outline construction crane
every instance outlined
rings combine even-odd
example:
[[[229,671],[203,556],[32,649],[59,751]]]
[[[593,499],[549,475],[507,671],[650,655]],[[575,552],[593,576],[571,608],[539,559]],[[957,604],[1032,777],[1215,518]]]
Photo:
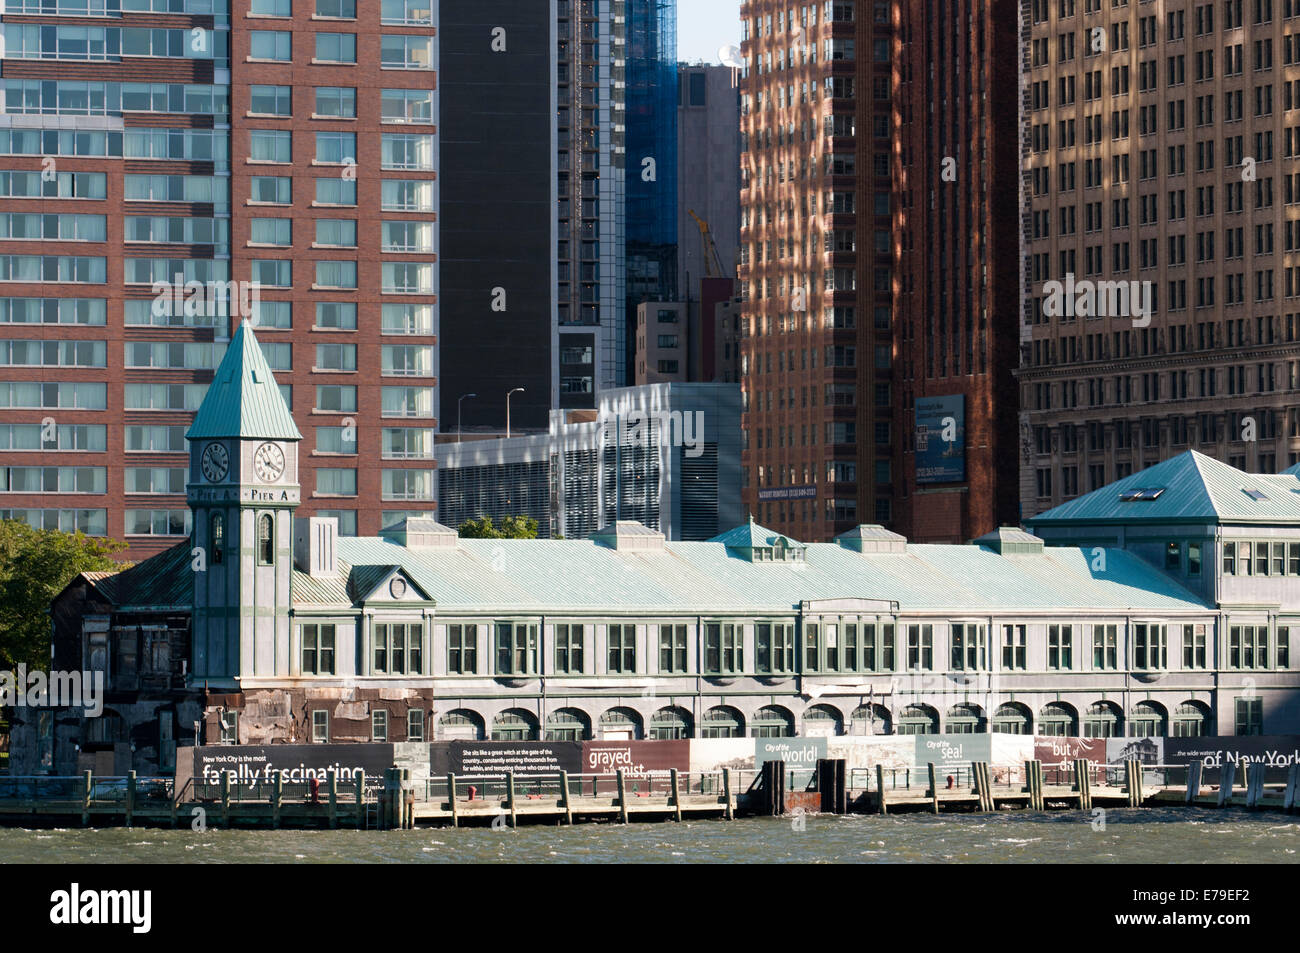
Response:
[[[725,277],[725,269],[712,236],[708,223],[699,217],[694,210],[688,210],[688,213],[698,226],[702,238],[706,273],[706,278]]]

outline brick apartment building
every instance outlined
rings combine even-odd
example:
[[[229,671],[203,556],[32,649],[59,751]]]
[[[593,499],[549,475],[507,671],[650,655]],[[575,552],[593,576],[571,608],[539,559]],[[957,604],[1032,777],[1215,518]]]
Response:
[[[893,275],[891,157],[894,128],[891,92],[892,23],[889,3],[845,2],[799,4],[781,0],[750,0],[742,4],[741,147],[741,214],[738,282],[742,305],[741,375],[748,442],[744,455],[746,505],[761,523],[802,540],[827,540],[861,522],[893,523],[892,487],[897,475],[894,448],[891,313]]]
[[[461,371],[476,357],[529,389],[514,411],[544,423],[552,386],[553,334],[553,282],[553,13],[520,0],[486,0],[470,7],[406,0],[359,6],[354,0],[184,0],[10,5],[0,20],[6,55],[0,70],[0,242],[0,515],[40,526],[126,538],[133,559],[160,551],[188,532],[185,430],[227,346],[241,311],[224,298],[178,309],[160,282],[257,283],[253,315],[268,363],[302,427],[303,511],[338,517],[342,534],[371,533],[408,515],[432,513],[440,360]],[[458,181],[455,195],[442,199],[438,182],[445,166]],[[506,165],[529,187],[499,189]],[[460,255],[440,262],[442,227]],[[517,227],[501,236],[500,222],[529,220],[539,228]],[[509,311],[492,309],[498,287],[507,291]],[[488,97],[492,111],[454,105]],[[451,97],[447,128],[442,128],[441,98]],[[531,101],[518,90],[530,84],[541,93]]]

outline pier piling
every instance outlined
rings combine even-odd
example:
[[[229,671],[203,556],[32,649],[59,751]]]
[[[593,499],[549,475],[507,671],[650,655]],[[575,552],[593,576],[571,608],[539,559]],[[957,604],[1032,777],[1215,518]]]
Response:
[[[515,777],[513,771],[507,771],[507,799],[509,814],[509,820],[511,828],[517,827],[517,820],[515,796]]]
[[[618,798],[620,809],[620,819],[623,824],[627,824],[629,820],[629,808],[628,804],[626,782],[624,770],[620,768],[616,770],[616,775]]]
[[[1287,813],[1294,813],[1296,809],[1297,788],[1300,783],[1300,764],[1293,762],[1289,767],[1287,784],[1284,796],[1283,807]]]
[[[221,793],[221,798],[223,826],[227,829],[230,827],[230,810],[231,788],[233,773],[229,771],[222,772]]]
[[[132,826],[135,804],[137,784],[137,778],[136,771],[132,770],[128,772],[125,802],[125,826],[129,828]]]
[[[459,810],[456,797],[456,777],[454,773],[448,773],[446,776],[446,782],[448,794],[449,806],[453,828],[458,827],[459,821]]]
[[[90,770],[84,772],[83,777],[82,810],[82,827],[89,826],[90,820],[90,810],[93,788],[93,776]]]
[[[1231,806],[1234,783],[1235,783],[1236,762],[1230,762],[1222,766],[1217,803],[1219,808]]]
[[[280,825],[283,796],[283,771],[276,771],[273,780],[272,803],[272,825],[273,829],[278,829]]]
[[[1202,761],[1192,761],[1188,767],[1188,774],[1187,789],[1185,797],[1185,803],[1189,805],[1194,805],[1199,794],[1201,785],[1203,766]]]
[[[675,821],[680,823],[682,819],[680,788],[679,776],[677,767],[670,770],[671,786],[671,802],[674,809],[674,817]]]
[[[337,829],[338,823],[338,780],[336,770],[332,769],[328,773],[328,822],[330,830]]]
[[[731,768],[723,768],[723,782],[725,805],[724,816],[726,820],[732,820],[734,816],[732,792]]]
[[[931,799],[932,813],[937,815],[940,811],[939,804],[939,790],[937,784],[937,777],[936,766],[934,762],[929,762],[927,766],[928,779],[929,783],[929,792]]]
[[[356,829],[361,830],[365,822],[365,803],[364,799],[365,785],[365,775],[364,771],[358,770],[355,774],[357,787],[356,792]]]

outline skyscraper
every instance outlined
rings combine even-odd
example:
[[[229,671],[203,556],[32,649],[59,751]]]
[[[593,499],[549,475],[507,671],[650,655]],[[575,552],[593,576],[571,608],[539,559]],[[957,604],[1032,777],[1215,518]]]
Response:
[[[1023,221],[1026,289],[1021,387],[1022,505],[1027,517],[1191,447],[1241,469],[1270,473],[1300,460],[1300,409],[1290,395],[1300,381],[1296,344],[1300,337],[1300,178],[1288,169],[1300,150],[1295,118],[1300,107],[1300,5],[1292,2],[1109,3],[1034,0],[1023,5],[1025,152]]]
[[[567,408],[594,408],[596,390],[620,385],[626,361],[624,274],[627,62],[627,0],[556,0],[557,21],[557,228],[558,386],[552,406]]]
[[[907,0],[896,7],[900,25],[895,42],[894,77],[898,137],[893,242],[899,254],[895,309],[895,462],[890,475],[894,482],[897,531],[917,542],[965,542],[1018,520],[1018,491],[1015,369],[1018,361],[1020,267],[1018,233],[1018,39],[1015,0]]]
[[[890,315],[893,282],[891,152],[894,132],[890,91],[891,26],[888,3],[791,3],[786,0],[750,0],[742,5],[741,148],[741,209],[738,290],[742,299],[742,383],[748,446],[744,454],[747,506],[763,524],[803,540],[828,539],[862,521],[892,523],[891,488],[895,473]]]

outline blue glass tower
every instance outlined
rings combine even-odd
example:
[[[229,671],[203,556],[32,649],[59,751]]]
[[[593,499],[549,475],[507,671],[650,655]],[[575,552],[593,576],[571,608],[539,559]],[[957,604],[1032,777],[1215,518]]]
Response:
[[[626,129],[627,156],[625,221],[626,381],[632,381],[635,353],[637,304],[652,300],[668,301],[677,298],[677,112],[678,94],[676,40],[676,0],[627,0]]]

